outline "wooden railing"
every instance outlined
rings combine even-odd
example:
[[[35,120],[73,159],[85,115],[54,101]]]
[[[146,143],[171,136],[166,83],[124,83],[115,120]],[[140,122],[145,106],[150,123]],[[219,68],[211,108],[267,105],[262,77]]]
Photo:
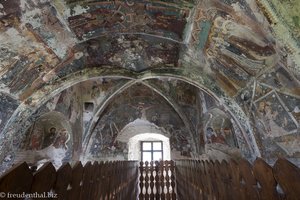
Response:
[[[109,200],[113,199],[120,200],[126,199],[131,200],[137,199],[138,193],[138,162],[132,161],[115,161],[111,162],[94,162],[93,164],[90,162],[86,163],[84,168],[80,161],[72,167],[68,164],[64,165],[56,171],[51,163],[46,163],[36,172],[32,172],[26,163],[23,163],[14,167],[4,174],[0,179],[0,199],[10,198],[23,199],[27,196],[33,199],[47,199],[86,200]]]
[[[163,161],[157,162],[159,161],[153,162],[144,162],[146,163],[140,162],[140,174],[139,183],[140,189],[139,200],[152,200],[157,199],[157,200],[161,199],[168,200],[176,200],[175,176],[175,165],[174,161]]]
[[[218,162],[194,160],[188,160],[176,161],[176,172],[177,194],[179,200],[210,200],[214,199],[235,200],[253,200],[251,199],[274,200],[284,199],[291,200],[300,200],[300,169],[285,159],[278,159],[273,167],[269,166],[266,162],[261,159],[257,159],[252,165],[246,160],[235,161],[225,162],[227,161]]]
[[[248,161],[244,160],[226,162],[191,160],[178,160],[175,167],[174,161],[163,161],[155,163],[140,163],[133,161],[122,161],[86,163],[84,167],[80,162],[76,163],[72,168],[69,164],[66,164],[56,171],[51,163],[47,163],[36,172],[32,172],[26,163],[19,164],[8,171],[0,178],[0,199],[25,199],[25,197],[30,197],[36,199],[97,200],[110,200],[114,199],[119,200],[169,199],[176,200],[220,200],[254,200],[258,199],[267,200],[300,200],[300,169],[285,159],[278,159],[273,167],[269,166],[266,162],[261,159],[257,159],[252,166]]]

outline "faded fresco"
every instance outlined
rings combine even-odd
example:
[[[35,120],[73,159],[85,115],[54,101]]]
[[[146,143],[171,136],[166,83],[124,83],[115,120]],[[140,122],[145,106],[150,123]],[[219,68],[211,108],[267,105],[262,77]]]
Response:
[[[176,112],[167,103],[162,97],[147,87],[141,84],[138,84],[133,86],[116,96],[114,100],[101,114],[97,123],[93,129],[88,151],[96,159],[115,159],[116,157],[120,159],[127,159],[128,148],[127,145],[116,140],[120,131],[128,124],[138,119],[145,120],[163,129],[166,133],[170,140],[171,151],[178,151],[182,156],[191,157],[193,152],[192,145],[192,139],[184,127],[183,123]]]
[[[81,122],[82,118],[81,101],[79,95],[80,88],[76,87],[72,87],[64,91],[57,96],[56,96],[44,105],[37,113],[36,119],[28,129],[25,134],[25,139],[22,141],[15,141],[15,143],[20,145],[20,150],[16,155],[16,162],[31,158],[27,161],[31,164],[43,163],[47,161],[53,161],[56,167],[60,166],[65,162],[71,161],[75,157],[78,150],[78,147],[81,143],[82,132],[77,127],[82,127]],[[74,133],[77,137],[73,137]]]
[[[198,1],[190,0],[139,1],[135,0],[117,1],[98,0],[94,1],[64,0],[12,0],[0,2],[0,159],[0,171],[5,170],[16,161],[28,159],[34,164],[44,159],[49,160],[58,155],[57,166],[65,162],[88,157],[95,160],[114,159],[127,159],[127,145],[116,140],[120,131],[130,123],[138,119],[152,123],[170,138],[172,151],[186,158],[218,155],[213,158],[232,157],[244,157],[252,161],[259,156],[271,163],[279,156],[284,156],[300,166],[300,140],[299,136],[300,118],[300,83],[299,4],[297,0],[256,0],[202,0]]]
[[[0,93],[0,131],[2,131],[7,121],[9,120],[13,113],[16,108],[18,107],[19,103],[17,100],[10,96],[4,93]]]

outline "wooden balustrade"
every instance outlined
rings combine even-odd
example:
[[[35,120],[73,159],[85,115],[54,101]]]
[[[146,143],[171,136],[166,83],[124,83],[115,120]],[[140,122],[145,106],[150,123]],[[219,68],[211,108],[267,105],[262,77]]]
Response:
[[[132,161],[114,161],[112,162],[94,162],[93,164],[90,162],[86,163],[84,167],[79,161],[72,168],[69,164],[65,164],[56,171],[51,163],[44,164],[38,171],[33,173],[25,162],[14,167],[5,173],[0,179],[0,194],[3,199],[7,199],[13,195],[18,199],[24,199],[24,195],[35,195],[33,199],[46,199],[45,196],[49,199],[84,200],[109,200],[113,199],[120,200],[124,199],[133,200],[137,199],[138,193],[138,162]]]
[[[300,169],[285,159],[278,159],[273,167],[269,166],[266,162],[259,158],[251,165],[248,161],[244,160],[226,162],[193,160],[180,160],[176,161],[176,167],[174,161],[168,161],[140,163],[133,161],[93,162],[95,163],[87,162],[84,167],[79,161],[72,167],[68,164],[64,165],[56,171],[51,163],[47,163],[40,168],[37,172],[32,172],[26,163],[23,163],[13,167],[0,178],[0,198],[5,199],[9,199],[8,195],[24,194],[35,195],[33,199],[44,199],[45,195],[48,199],[85,200],[110,200],[114,199],[119,200],[133,200],[137,199],[142,200],[154,199],[191,200],[199,200],[203,199],[208,200],[254,200],[258,199],[267,200],[296,200],[300,199]],[[24,197],[14,196],[9,198],[23,199]]]
[[[279,158],[273,167],[269,166],[266,162],[259,158],[251,165],[248,161],[244,160],[237,161],[231,160],[230,162],[222,161],[223,162],[215,161],[185,160],[180,160],[176,161],[176,174],[177,194],[179,200],[199,200],[203,199],[208,200],[236,200],[254,200],[258,199],[267,200],[278,200],[282,199],[291,200],[300,200],[300,169],[288,161],[284,159]]]
[[[175,165],[174,161],[159,161],[161,162],[155,161],[157,162],[150,162],[140,163],[140,180],[139,178],[140,189],[139,200],[152,200],[156,199],[157,200],[161,199],[170,200],[176,200],[175,176]]]

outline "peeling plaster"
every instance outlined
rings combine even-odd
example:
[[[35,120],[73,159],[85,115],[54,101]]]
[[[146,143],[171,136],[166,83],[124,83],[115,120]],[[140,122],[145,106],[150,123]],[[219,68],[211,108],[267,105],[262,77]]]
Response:
[[[85,2],[21,0],[0,3],[0,42],[1,46],[0,67],[0,91],[17,102],[10,111],[3,114],[7,117],[0,117],[0,126],[4,128],[0,135],[1,160],[5,159],[5,167],[15,159],[17,138],[22,138],[27,128],[43,113],[47,111],[59,110],[66,115],[69,121],[80,134],[75,138],[76,147],[73,156],[79,159],[81,155],[80,148],[84,149],[85,134],[93,129],[85,126],[92,126],[106,116],[113,116],[114,109],[109,107],[112,102],[106,100],[110,95],[122,88],[126,81],[117,83],[109,80],[113,77],[133,79],[133,84],[129,88],[138,83],[152,84],[148,89],[153,92],[159,89],[169,99],[168,104],[176,105],[182,110],[181,115],[186,115],[186,119],[192,128],[196,141],[201,141],[203,124],[199,123],[201,116],[201,105],[205,105],[205,112],[217,107],[231,116],[232,125],[240,146],[231,152],[222,146],[208,144],[210,153],[221,156],[235,155],[239,151],[250,160],[254,160],[257,155],[269,160],[282,156],[296,160],[300,158],[300,153],[297,147],[299,140],[296,136],[299,131],[300,118],[299,111],[299,82],[300,78],[298,57],[299,47],[296,37],[299,30],[293,17],[297,8],[297,4],[288,12],[281,13],[284,4],[291,6],[289,2],[281,2],[277,5],[267,0],[251,1],[253,0],[214,2],[210,1],[190,2],[185,1],[177,2],[166,1],[153,3],[141,2],[128,7],[122,2]],[[186,82],[214,98],[214,104],[199,102],[188,102],[194,99],[189,87],[179,88],[178,80]],[[133,109],[132,117],[138,115],[141,119],[167,120],[173,115],[152,116],[145,110],[139,110],[147,101]],[[109,150],[104,150],[110,159],[124,159],[124,144],[109,145]],[[122,118],[120,114],[106,129],[114,133],[120,131]],[[98,112],[91,111],[86,114],[83,105],[85,101],[93,103]],[[100,77],[96,85],[94,89],[80,82]],[[80,94],[73,97],[64,91],[82,86]],[[63,102],[71,106],[67,110],[58,106]],[[165,79],[153,85],[148,79]],[[78,121],[85,112],[83,125]],[[183,131],[185,125],[177,123]],[[203,30],[203,23],[209,25]],[[200,156],[191,152],[191,156]],[[177,151],[183,154],[189,152]],[[112,110],[105,110],[106,106]]]
[[[85,8],[79,5],[77,5],[71,9],[71,16],[81,15],[82,14],[87,12],[89,8]]]

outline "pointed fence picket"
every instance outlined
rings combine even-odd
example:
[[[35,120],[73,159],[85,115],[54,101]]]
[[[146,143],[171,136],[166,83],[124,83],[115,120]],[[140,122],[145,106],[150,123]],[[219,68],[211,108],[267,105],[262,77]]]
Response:
[[[219,161],[189,160],[180,160],[176,161],[176,174],[177,194],[179,200],[259,200],[300,200],[300,172],[299,168],[287,160],[280,157],[272,168],[263,159],[259,158],[252,165],[246,160],[242,159],[238,161],[232,160],[228,162],[224,160],[220,163]]]
[[[45,163],[38,171],[33,172],[25,162],[13,167],[0,177],[0,199],[13,199],[2,195],[13,194],[34,194],[45,195],[34,199],[45,199],[44,197],[48,195],[48,199],[77,200],[150,200],[239,200],[300,200],[300,169],[286,159],[279,158],[273,167],[269,166],[263,159],[259,158],[252,164],[243,159],[236,161],[232,160],[228,161],[188,160],[176,160],[176,166],[174,161],[149,162],[141,163],[133,161],[88,162],[83,166],[81,162],[74,163],[76,165],[65,164],[56,171],[51,163]],[[25,199],[20,197],[15,199]]]
[[[115,161],[111,162],[94,162],[93,164],[90,162],[86,163],[84,167],[79,161],[72,167],[68,164],[63,165],[56,171],[52,163],[46,163],[36,172],[32,172],[29,167],[25,162],[15,166],[4,174],[0,179],[0,191],[2,195],[15,194],[23,195],[24,194],[36,195],[34,199],[48,199],[71,200],[106,200],[137,199],[138,193],[138,162],[132,161]],[[20,200],[25,198],[16,198]],[[7,195],[4,199],[9,198]]]

